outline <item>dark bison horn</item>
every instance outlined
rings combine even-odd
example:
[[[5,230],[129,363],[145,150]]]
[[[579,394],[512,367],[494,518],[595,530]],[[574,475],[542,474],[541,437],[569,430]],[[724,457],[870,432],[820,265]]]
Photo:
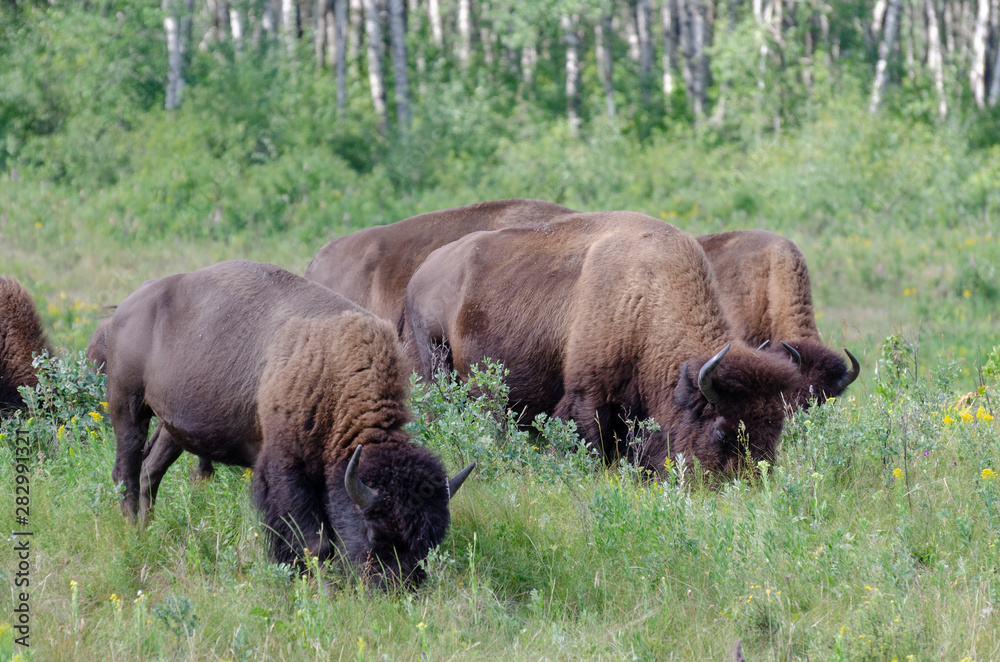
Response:
[[[345,475],[345,488],[352,501],[354,501],[362,511],[366,510],[371,504],[376,496],[376,492],[367,487],[360,479],[357,475],[359,461],[362,450],[362,445],[358,445],[348,465]]]
[[[769,345],[770,341],[769,339],[768,339],[764,341],[757,347],[756,351],[760,351],[764,349]]]
[[[856,357],[848,350],[844,348],[845,353],[848,355],[851,363],[851,368],[847,374],[840,381],[837,386],[838,391],[842,391],[857,379],[860,373],[860,365]]]
[[[800,353],[791,346],[783,341],[779,342],[788,352],[798,368],[801,369],[801,365],[802,361]]]
[[[455,494],[475,467],[477,466],[477,462],[474,461],[448,481],[449,499],[453,498]]]
[[[710,404],[717,404],[720,398],[712,385],[712,374],[731,347],[731,342],[720,351],[706,362],[699,371],[698,380],[699,389]]]

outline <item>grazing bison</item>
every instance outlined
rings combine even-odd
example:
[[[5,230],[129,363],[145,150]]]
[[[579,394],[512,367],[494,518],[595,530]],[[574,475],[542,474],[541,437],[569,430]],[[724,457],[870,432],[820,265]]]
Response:
[[[754,347],[769,341],[771,349],[782,353],[781,343],[791,346],[800,358],[802,378],[797,389],[787,396],[796,407],[806,407],[813,397],[820,403],[839,394],[859,376],[860,366],[854,355],[844,348],[850,362],[849,368],[842,358],[823,344],[815,322],[809,276],[804,256],[794,243],[779,235],[761,230],[743,230],[697,237],[714,270],[726,312],[738,336]]]
[[[772,458],[783,424],[784,395],[798,388],[798,369],[788,357],[756,352],[734,333],[725,315],[710,265],[695,239],[664,222],[630,212],[561,215],[549,224],[470,234],[431,253],[413,276],[406,293],[405,337],[410,355],[425,379],[431,378],[439,346],[447,354],[446,366],[465,376],[472,365],[487,357],[501,361],[509,371],[510,402],[529,421],[540,412],[576,421],[586,438],[600,447],[608,460],[627,453],[646,466],[662,472],[665,460],[680,453],[713,470],[733,470],[748,452],[753,460]],[[653,417],[662,429],[647,436],[637,454],[623,445],[628,433],[626,420]]]
[[[47,340],[33,299],[27,289],[12,277],[0,276],[0,411],[10,408],[19,408],[25,406],[18,389],[19,385],[32,387],[37,384],[37,377],[32,363],[33,355],[46,351],[53,353]]]
[[[448,502],[472,467],[449,481],[439,460],[405,433],[407,387],[398,340],[391,326],[331,291],[271,265],[236,261],[158,280],[133,293],[118,306],[107,333],[106,365],[110,416],[118,439],[113,479],[124,484],[123,512],[144,521],[165,471],[184,449],[208,460],[254,467],[254,493],[269,532],[271,557],[280,562],[296,560],[307,549],[322,561],[337,555],[381,585],[422,579],[418,563],[444,536],[449,523]],[[142,456],[150,419],[155,413],[162,425],[144,462]]]
[[[402,333],[405,290],[413,273],[433,250],[475,231],[500,229],[510,227],[528,227],[549,221],[558,216],[575,212],[556,204],[538,200],[509,199],[485,202],[418,215],[389,225],[366,228],[329,242],[322,247],[307,268],[305,277],[329,288],[395,325],[398,333]]]

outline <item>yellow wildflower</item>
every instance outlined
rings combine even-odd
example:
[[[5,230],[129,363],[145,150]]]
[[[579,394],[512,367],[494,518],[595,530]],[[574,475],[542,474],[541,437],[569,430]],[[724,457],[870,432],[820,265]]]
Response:
[[[423,632],[426,628],[426,624],[422,621],[416,625],[416,627],[419,631]]]
[[[976,418],[986,421],[993,421],[993,416],[989,413],[981,406],[977,409]]]
[[[946,414],[942,420],[942,422],[946,425],[956,422],[949,416],[951,415]]]
[[[959,414],[960,419],[966,422],[972,421],[973,417],[971,413],[969,407],[960,411]]]
[[[99,413],[95,411],[93,412],[89,412],[89,416],[91,416],[95,422],[100,422],[103,418],[103,416]]]
[[[250,481],[251,480],[253,475],[253,471],[252,468],[246,468],[242,476],[242,479],[246,481]]]
[[[896,480],[902,480],[904,475],[903,469],[899,468],[895,468],[893,471],[893,476],[894,476]]]
[[[100,402],[100,404],[105,410],[106,411],[108,410],[108,406],[109,406],[108,402]]]
[[[981,478],[984,480],[995,480],[998,476],[997,472],[989,468],[985,468],[981,473]]]

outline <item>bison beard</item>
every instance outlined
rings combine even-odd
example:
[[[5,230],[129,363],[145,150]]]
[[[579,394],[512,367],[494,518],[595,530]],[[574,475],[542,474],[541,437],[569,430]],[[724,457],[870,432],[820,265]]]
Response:
[[[418,562],[443,539],[449,523],[448,501],[468,471],[449,483],[441,463],[425,448],[413,444],[401,427],[407,420],[408,385],[394,329],[327,289],[270,265],[234,261],[160,280],[134,293],[119,306],[108,329],[106,355],[110,414],[118,442],[113,478],[125,485],[124,512],[146,519],[165,471],[185,449],[207,460],[255,467],[254,492],[268,529],[269,551],[276,561],[296,561],[308,550],[322,561],[337,557],[383,586],[422,578]],[[162,420],[143,460],[149,420],[154,413]],[[363,488],[371,494],[362,504],[351,497]],[[346,483],[353,451],[357,477]]]
[[[37,384],[37,377],[32,364],[32,355],[47,351],[52,352],[44,333],[34,301],[28,291],[14,278],[0,275],[0,412],[6,409],[24,407],[24,402],[18,390],[19,385],[32,387]]]
[[[679,453],[696,458],[709,470],[734,470],[748,453],[752,461],[772,458],[783,425],[784,394],[797,386],[798,370],[789,357],[758,353],[734,336],[722,308],[712,271],[695,239],[673,227],[637,213],[609,212],[600,214],[571,214],[535,228],[473,233],[434,252],[414,274],[407,291],[405,336],[411,356],[425,379],[430,379],[434,345],[450,347],[450,366],[465,378],[471,366],[489,356],[508,368],[511,404],[528,422],[541,412],[576,421],[586,439],[600,448],[608,461],[625,454],[659,472],[667,459]],[[625,448],[628,418],[654,418],[662,430],[649,434],[637,449]],[[728,344],[731,349],[707,374],[701,369]]]

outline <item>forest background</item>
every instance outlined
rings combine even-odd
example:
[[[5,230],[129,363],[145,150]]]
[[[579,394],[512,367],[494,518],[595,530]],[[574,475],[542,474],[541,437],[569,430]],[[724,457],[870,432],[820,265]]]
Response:
[[[149,533],[136,532],[120,521],[109,479],[114,437],[97,404],[74,413],[61,387],[73,380],[72,362],[53,369],[50,409],[29,411],[39,450],[36,513],[52,535],[41,543],[36,568],[52,579],[37,602],[39,659],[339,659],[338,655],[417,658],[521,656],[686,659],[729,656],[740,637],[756,659],[989,659],[999,657],[1000,556],[995,387],[1000,361],[1000,11],[997,0],[628,0],[164,0],[0,1],[0,269],[30,287],[55,345],[82,350],[97,320],[143,281],[237,257],[271,261],[300,274],[325,240],[434,209],[505,197],[538,197],[586,211],[625,209],[645,212],[695,235],[758,226],[793,238],[809,260],[819,327],[832,347],[847,346],[862,358],[863,372],[847,399],[789,423],[777,478],[743,477],[721,491],[680,470],[654,491],[620,467],[596,473],[569,462],[559,479],[551,471],[563,430],[542,449],[496,421],[497,401],[470,402],[450,384],[419,391],[414,407],[453,425],[418,432],[454,466],[471,455],[495,460],[456,507],[454,532],[433,568],[437,584],[414,597],[377,599],[346,586],[335,600],[322,599],[314,577],[290,580],[264,558],[243,476],[223,472],[208,486],[193,486],[177,468],[167,478],[160,516]],[[16,655],[0,619],[0,661]]]

